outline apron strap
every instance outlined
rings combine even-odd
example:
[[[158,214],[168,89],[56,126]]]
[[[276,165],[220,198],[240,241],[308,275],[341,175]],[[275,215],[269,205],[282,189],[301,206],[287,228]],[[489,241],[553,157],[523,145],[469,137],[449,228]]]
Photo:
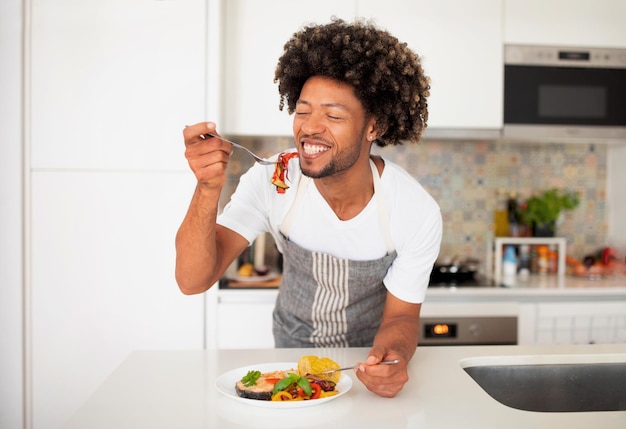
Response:
[[[391,235],[389,210],[382,185],[380,176],[374,162],[370,158],[370,164],[373,176],[374,190],[374,196],[377,202],[379,222],[385,241],[387,249],[387,253],[390,254],[395,251],[395,247],[393,243]]]
[[[279,227],[279,230],[286,239],[288,239],[291,228],[297,212],[301,204],[302,199],[305,192],[305,189],[308,184],[311,178],[302,174],[296,191],[296,195],[294,201],[288,211],[283,221]]]
[[[381,179],[375,164],[370,158],[370,165],[372,173],[374,188],[374,196],[377,202],[379,223],[383,234],[388,254],[392,254],[395,250],[391,236],[389,211],[383,188],[382,189]],[[305,189],[311,179],[307,176],[301,175],[294,201],[288,211],[279,228],[280,231],[285,238],[288,239],[292,225],[301,204]]]

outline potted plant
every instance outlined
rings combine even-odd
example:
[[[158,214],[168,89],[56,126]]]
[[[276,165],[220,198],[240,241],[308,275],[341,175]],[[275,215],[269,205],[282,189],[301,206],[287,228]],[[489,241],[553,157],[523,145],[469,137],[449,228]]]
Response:
[[[527,225],[531,228],[533,236],[540,237],[545,237],[554,236],[556,223],[562,211],[575,209],[580,203],[579,191],[563,191],[556,188],[552,188],[544,191],[537,195],[530,197],[520,208],[519,214],[521,222]]]

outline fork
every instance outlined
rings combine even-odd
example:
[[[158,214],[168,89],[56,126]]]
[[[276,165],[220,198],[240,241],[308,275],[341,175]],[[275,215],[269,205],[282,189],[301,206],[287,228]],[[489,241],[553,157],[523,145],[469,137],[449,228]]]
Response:
[[[204,139],[213,138],[217,138],[223,141],[231,144],[232,146],[243,150],[251,156],[252,156],[257,163],[264,165],[275,165],[276,163],[275,161],[271,161],[263,158],[257,155],[244,146],[234,142],[212,134],[208,133],[199,136]]]
[[[310,375],[321,375],[328,374],[339,371],[342,371],[355,369],[359,367],[359,365],[355,365],[355,366],[333,369]],[[376,364],[377,365],[391,365],[399,363],[401,361],[398,359],[393,359],[395,360],[386,361],[382,361]]]

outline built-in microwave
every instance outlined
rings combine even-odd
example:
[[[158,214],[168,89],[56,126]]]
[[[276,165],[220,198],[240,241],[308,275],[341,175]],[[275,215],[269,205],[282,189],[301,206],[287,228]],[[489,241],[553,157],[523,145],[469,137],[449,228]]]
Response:
[[[573,139],[626,140],[626,49],[590,48],[571,48],[539,46],[506,45],[504,55],[504,123],[503,136],[507,138],[568,140]]]

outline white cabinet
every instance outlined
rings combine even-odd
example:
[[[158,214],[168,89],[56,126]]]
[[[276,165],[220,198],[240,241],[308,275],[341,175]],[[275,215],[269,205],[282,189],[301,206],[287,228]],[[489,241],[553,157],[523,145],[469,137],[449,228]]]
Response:
[[[71,415],[120,362],[134,349],[199,349],[203,347],[203,296],[185,296],[178,290],[174,278],[174,237],[193,190],[193,180],[185,173],[36,172],[32,178],[32,237],[31,241],[32,349],[33,420],[35,429],[56,427]]]
[[[253,349],[274,348],[274,341],[272,327],[272,316],[276,300],[277,290],[260,290],[219,290],[217,294],[216,327],[216,347],[222,349]]]
[[[519,330],[520,334],[519,340],[520,344],[570,344],[621,343],[626,342],[626,301],[614,302],[596,301],[598,302],[560,302],[538,303],[525,303],[520,306]]]
[[[422,59],[426,73],[431,79],[431,95],[429,99],[429,129],[445,128],[450,129],[500,129],[502,125],[503,62],[502,41],[502,17],[501,0],[475,0],[470,2],[455,0],[358,0],[358,15],[373,18],[381,26],[409,45]]]
[[[626,302],[622,295],[609,296],[588,286],[577,293],[574,285],[571,290],[561,288],[556,293],[544,294],[554,289],[531,286],[524,289],[483,289],[465,293],[461,290],[447,294],[439,290],[428,291],[425,302],[422,306],[421,317],[426,319],[518,317],[517,342],[521,345],[541,344],[545,345],[566,344],[617,343],[626,342]],[[216,308],[207,314],[209,330],[215,334],[207,341],[210,347],[228,349],[273,348],[274,344],[272,332],[272,316],[277,294],[277,290],[219,290],[216,294]]]
[[[187,123],[203,120],[206,98],[205,0],[160,1],[120,0],[49,1],[33,0],[32,5],[32,52],[30,68],[32,163],[33,168],[126,169],[187,169],[181,131]]]
[[[504,0],[504,42],[512,44],[526,44],[568,46],[590,46],[626,48],[626,3],[622,0],[515,0]]]
[[[256,135],[291,135],[292,125],[292,118],[285,110],[278,110],[279,100],[278,87],[273,82],[275,69],[279,58],[282,54],[284,45],[295,32],[308,23],[318,23],[329,22],[332,16],[352,20],[355,9],[355,1],[318,0],[313,3],[301,0],[230,0],[226,2],[225,11],[226,15],[224,57],[225,73],[224,78],[223,123],[218,125],[218,130],[225,134]]]
[[[32,428],[58,428],[132,350],[202,348],[204,340],[204,296],[185,296],[178,290],[174,278],[174,238],[196,184],[186,162],[181,130],[187,123],[203,120],[207,104],[206,61],[206,0],[152,1],[133,0],[33,1],[27,11],[30,34],[27,56],[30,72],[26,77],[26,148],[28,164],[26,229],[28,337],[27,346],[32,359],[32,389],[27,388],[27,415],[32,415]]]
[[[0,428],[24,428],[23,378],[24,372],[23,303],[24,295],[21,288],[24,275],[22,238],[23,228],[22,209],[23,151],[21,146],[22,126],[22,54],[21,50],[23,33],[22,22],[23,6],[21,0],[3,0],[0,4],[0,56],[2,63],[0,70],[0,94],[2,94],[0,122],[0,144],[2,151],[0,159],[0,320]]]
[[[432,88],[429,100],[429,128],[499,129],[502,125],[502,17],[500,0],[479,0],[468,2],[457,0],[393,0],[382,2],[375,0],[360,0],[341,2],[326,0],[316,2],[314,8],[308,7],[306,2],[278,0],[260,2],[253,0],[230,0],[226,6],[225,62],[224,121],[220,128],[223,133],[250,135],[280,135],[291,134],[291,116],[278,110],[279,97],[277,87],[273,82],[275,68],[285,42],[302,24],[328,22],[332,15],[352,21],[355,16],[372,19],[379,25],[409,44],[422,58],[426,72],[432,79]],[[273,21],[281,25],[267,25]]]
[[[225,4],[226,20],[223,55],[225,67],[224,77],[223,124],[218,124],[221,131],[228,134],[255,135],[291,135],[291,116],[278,110],[279,94],[273,80],[275,67],[285,42],[304,24],[329,22],[331,15],[350,20],[357,16],[370,19],[404,41],[421,56],[426,72],[432,79],[429,106],[429,131],[448,130],[463,130],[466,137],[473,130],[499,130],[502,126],[503,70],[503,44],[508,43],[550,45],[626,47],[626,3],[621,0],[576,1],[564,0],[476,0],[470,2],[459,0],[352,0],[343,2],[320,0],[311,9],[304,1],[270,0],[261,2],[254,0],[230,0]]]

